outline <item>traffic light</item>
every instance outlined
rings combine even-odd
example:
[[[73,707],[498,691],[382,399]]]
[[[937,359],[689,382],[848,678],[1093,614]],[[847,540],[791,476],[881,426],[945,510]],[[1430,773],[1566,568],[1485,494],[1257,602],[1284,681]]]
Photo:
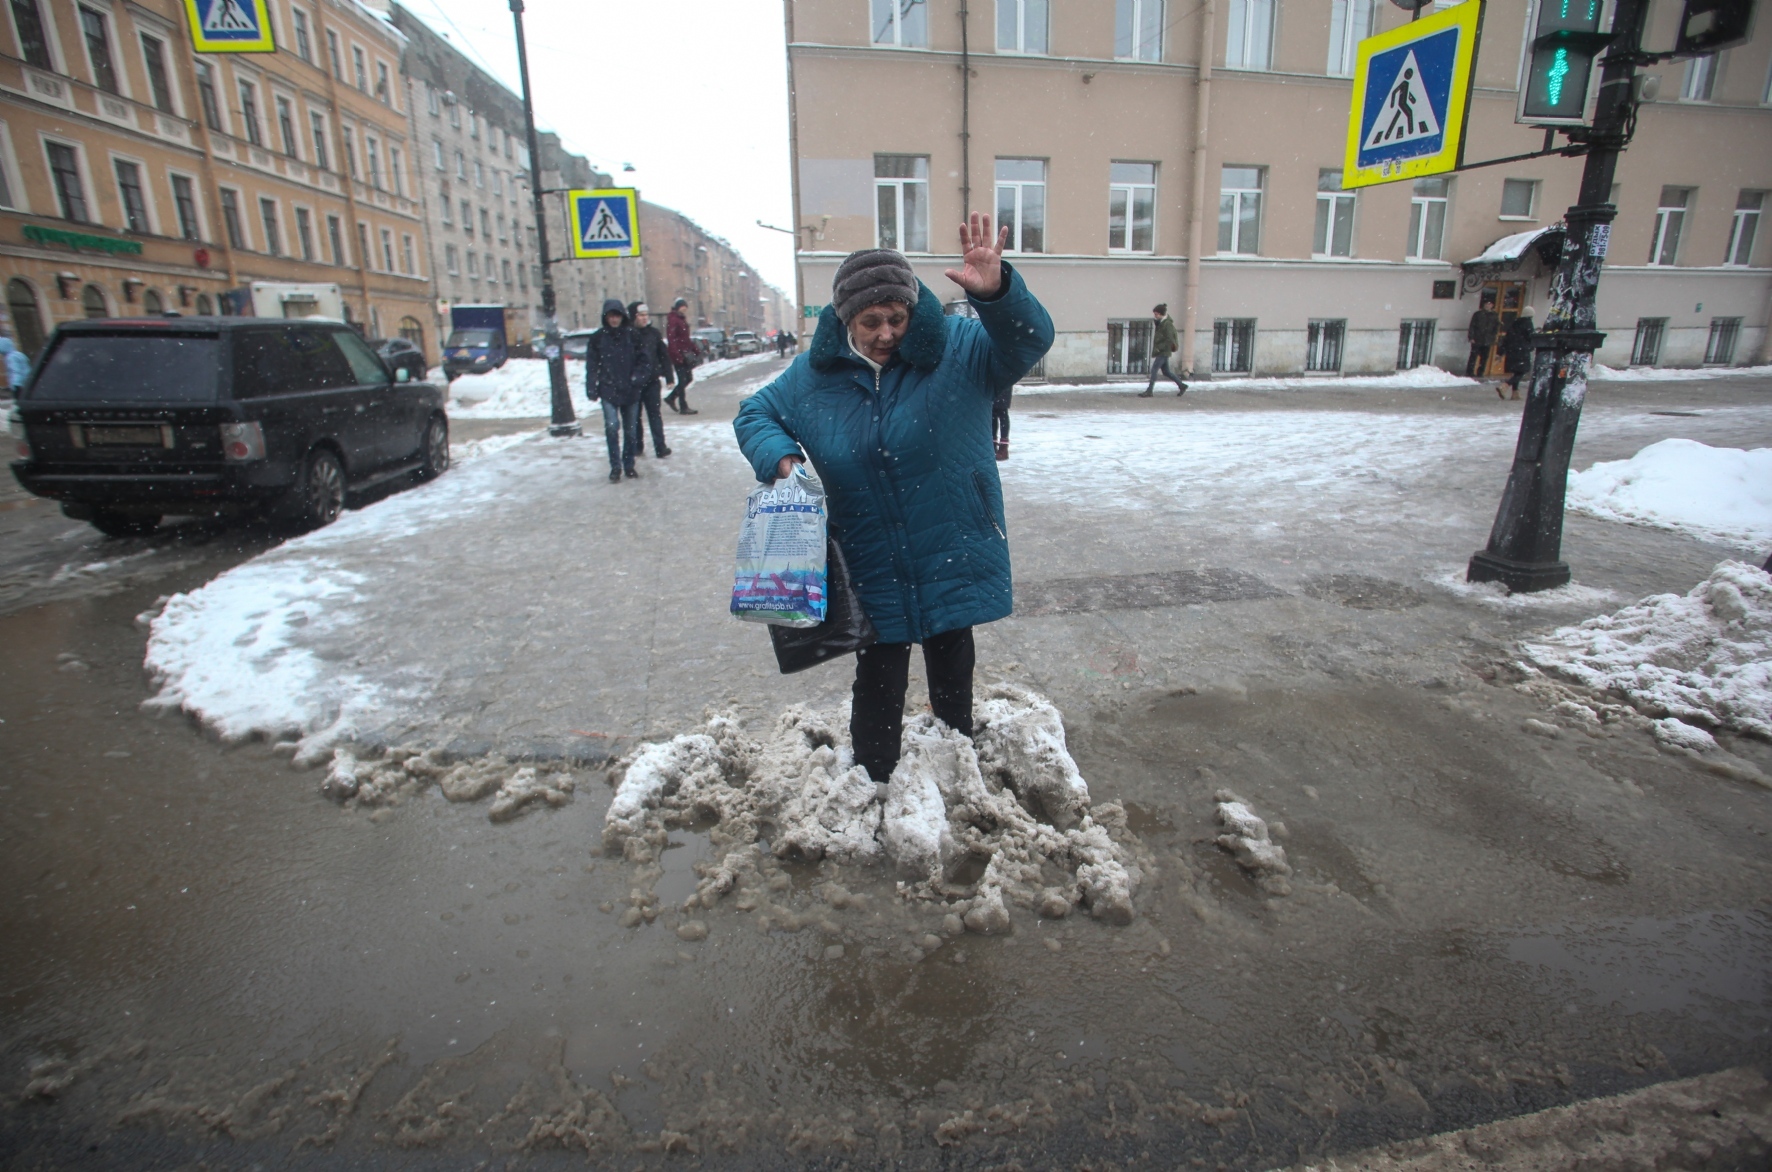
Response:
[[[1529,42],[1526,48],[1527,66],[1519,97],[1516,122],[1542,126],[1584,125],[1589,122],[1597,58],[1613,38],[1609,30],[1611,11],[1607,0],[1533,0]],[[1729,3],[1735,0],[1690,0],[1694,3]]]
[[[1744,43],[1750,39],[1754,8],[1753,0],[1686,0],[1675,48],[1675,57],[1701,56]]]

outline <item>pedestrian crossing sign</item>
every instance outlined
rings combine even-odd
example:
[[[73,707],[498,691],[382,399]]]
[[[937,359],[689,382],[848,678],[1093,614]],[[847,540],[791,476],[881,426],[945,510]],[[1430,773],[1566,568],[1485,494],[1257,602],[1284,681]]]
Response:
[[[214,53],[229,52],[240,53],[275,52],[274,32],[268,10],[268,0],[184,0],[194,48],[197,52]]]
[[[1484,0],[1464,0],[1440,12],[1361,41],[1358,47],[1343,174],[1343,187],[1348,189],[1454,171],[1461,165],[1473,77],[1473,64],[1480,36]]]
[[[637,209],[638,201],[637,188],[609,188],[572,190],[568,195],[573,258],[585,259],[633,257],[641,255]]]

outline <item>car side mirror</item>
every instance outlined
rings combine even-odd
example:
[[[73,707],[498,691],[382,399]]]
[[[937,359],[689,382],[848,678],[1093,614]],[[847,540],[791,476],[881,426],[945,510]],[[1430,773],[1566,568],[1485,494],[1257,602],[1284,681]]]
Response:
[[[394,375],[394,381],[402,383],[411,381],[412,376],[410,370],[404,367],[397,369]]]

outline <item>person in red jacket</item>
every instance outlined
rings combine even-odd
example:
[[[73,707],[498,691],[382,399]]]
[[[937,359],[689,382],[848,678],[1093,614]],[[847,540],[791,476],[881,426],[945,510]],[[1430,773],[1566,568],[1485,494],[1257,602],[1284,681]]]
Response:
[[[674,371],[676,381],[673,390],[663,401],[681,414],[699,414],[696,410],[689,408],[686,399],[686,388],[693,380],[693,368],[699,357],[699,352],[691,335],[686,313],[687,299],[677,298],[666,320],[666,345],[668,357]]]

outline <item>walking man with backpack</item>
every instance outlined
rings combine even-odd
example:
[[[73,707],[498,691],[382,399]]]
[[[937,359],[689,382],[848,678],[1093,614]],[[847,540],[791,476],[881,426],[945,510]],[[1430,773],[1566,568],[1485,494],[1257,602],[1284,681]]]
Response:
[[[1166,302],[1154,306],[1153,313],[1155,324],[1151,347],[1151,361],[1147,389],[1138,397],[1151,397],[1159,374],[1168,378],[1178,386],[1177,396],[1183,395],[1188,388],[1169,368],[1169,356],[1179,348],[1177,330],[1173,319],[1169,317]]]
[[[666,344],[669,361],[676,380],[673,391],[663,400],[680,414],[695,414],[700,413],[688,407],[685,390],[693,380],[693,369],[699,360],[699,352],[690,331],[686,313],[688,302],[679,296],[666,320]]]

